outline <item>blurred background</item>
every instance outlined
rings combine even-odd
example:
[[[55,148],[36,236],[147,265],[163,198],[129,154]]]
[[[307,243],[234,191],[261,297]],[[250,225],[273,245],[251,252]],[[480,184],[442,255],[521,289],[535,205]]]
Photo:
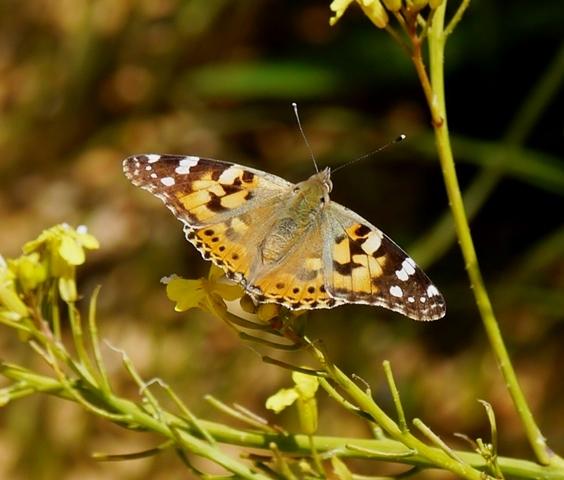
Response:
[[[81,290],[85,297],[100,283],[99,326],[102,336],[128,352],[146,380],[157,375],[169,383],[195,413],[209,419],[231,422],[202,399],[208,392],[228,403],[237,402],[274,421],[263,405],[269,395],[291,383],[288,372],[261,362],[259,356],[222,323],[199,312],[175,313],[159,279],[172,273],[194,278],[207,273],[208,265],[184,239],[180,225],[156,198],[131,186],[121,172],[121,159],[136,152],[180,153],[223,159],[263,169],[295,182],[310,176],[314,168],[297,130],[290,103],[299,102],[303,125],[320,165],[336,166],[373,150],[404,132],[408,141],[341,171],[334,178],[333,199],[357,211],[390,235],[424,267],[447,298],[448,314],[443,320],[425,325],[377,308],[350,306],[310,314],[307,334],[324,341],[335,363],[369,381],[380,404],[393,411],[380,363],[391,360],[408,415],[420,417],[452,446],[467,448],[451,435],[453,431],[487,439],[489,428],[478,397],[493,403],[499,425],[501,455],[533,457],[489,348],[449,223],[440,220],[448,207],[423,97],[409,59],[385,32],[376,30],[355,7],[333,28],[329,28],[329,1],[129,0],[0,0],[0,253],[6,257],[18,255],[22,244],[55,223],[85,224],[103,244],[81,271]],[[564,9],[552,0],[502,2],[475,0],[449,43],[446,62],[449,120],[461,183],[467,196],[477,250],[498,317],[525,393],[552,448],[564,454],[564,349],[564,201],[563,131]],[[173,453],[123,463],[96,463],[91,452],[126,453],[154,447],[160,440],[147,434],[129,432],[87,415],[70,403],[38,396],[16,402],[0,410],[0,479],[96,479],[190,478]],[[369,437],[366,425],[321,396],[320,434]],[[0,357],[5,360],[40,364],[7,328],[0,335]],[[127,380],[118,356],[106,349],[105,354],[117,391],[136,399],[137,391]],[[357,463],[357,472],[374,475],[403,470],[376,463]],[[306,355],[263,351],[296,365],[306,360]],[[275,418],[290,430],[299,428],[293,411]],[[421,478],[452,478],[433,471]]]

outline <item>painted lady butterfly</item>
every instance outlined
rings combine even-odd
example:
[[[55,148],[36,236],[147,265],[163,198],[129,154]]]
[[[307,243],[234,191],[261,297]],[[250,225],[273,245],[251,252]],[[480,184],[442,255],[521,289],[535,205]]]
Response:
[[[417,320],[433,320],[443,317],[446,311],[444,298],[422,270],[386,235],[354,212],[328,199],[332,186],[329,167],[295,185],[275,175],[247,167],[216,160],[187,156],[146,154],[129,157],[123,163],[125,175],[136,185],[159,197],[183,224],[186,237],[204,257],[222,268],[228,277],[241,284],[256,301],[281,304],[291,309],[311,309],[328,308],[347,303],[356,303],[382,306]]]

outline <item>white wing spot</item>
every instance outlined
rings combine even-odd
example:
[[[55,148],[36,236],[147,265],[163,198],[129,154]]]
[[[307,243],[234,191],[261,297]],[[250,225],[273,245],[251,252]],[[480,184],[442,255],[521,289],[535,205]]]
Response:
[[[175,183],[175,182],[174,178],[170,177],[164,177],[160,180],[162,184],[169,187],[174,185]]]
[[[395,273],[398,279],[402,281],[407,281],[409,277],[408,273],[404,269],[400,270],[397,270]]]
[[[407,257],[402,263],[403,271],[404,269],[408,276],[414,274],[415,272],[415,262],[409,257]]]
[[[414,267],[415,264],[411,258],[407,257],[401,264],[401,269],[395,272],[398,279],[402,281],[407,281],[411,275],[413,275],[416,271]]]
[[[399,286],[395,285],[389,288],[391,289],[389,290],[391,295],[399,298],[403,296],[403,292],[401,288]]]
[[[178,167],[176,167],[175,172],[178,174],[188,174],[190,170],[190,168],[198,164],[199,160],[199,158],[194,156],[187,156],[180,161]]]
[[[361,247],[363,251],[370,255],[374,252],[378,250],[381,244],[381,235],[377,231],[373,231],[369,233],[369,234],[367,239],[362,243]]]
[[[421,303],[425,303],[427,299],[425,296],[421,296],[423,297],[420,297],[420,301]]]
[[[152,164],[160,160],[161,156],[162,155],[154,154],[147,154],[146,157],[148,158],[148,162]]]
[[[219,178],[220,183],[226,184],[229,185],[233,184],[234,180],[243,174],[242,170],[238,168],[231,167],[222,172],[222,173]]]
[[[156,173],[151,173],[150,176],[151,178],[156,179],[158,177]]]
[[[407,299],[409,303],[413,303],[415,302],[415,298],[413,296],[409,296],[411,297],[407,297],[409,298]]]
[[[434,285],[430,285],[427,289],[427,295],[430,297],[437,296],[439,295],[439,291],[438,290]]]
[[[147,165],[145,168],[146,171],[148,171],[152,170],[152,166],[151,165]]]

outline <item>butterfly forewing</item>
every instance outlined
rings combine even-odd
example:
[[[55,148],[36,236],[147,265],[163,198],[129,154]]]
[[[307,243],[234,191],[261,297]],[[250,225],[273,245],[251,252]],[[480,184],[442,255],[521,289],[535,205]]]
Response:
[[[187,156],[147,154],[129,157],[124,162],[124,172],[133,184],[149,191],[163,200],[179,220],[194,227],[210,224],[230,218],[261,204],[291,187],[290,183],[279,177],[254,169],[216,160]]]
[[[223,269],[230,278],[245,283],[256,254],[256,246],[273,220],[272,214],[281,198],[293,185],[281,178],[255,169],[217,160],[188,156],[147,154],[128,157],[123,163],[125,175],[133,184],[150,192],[162,200],[165,204],[184,225],[185,237],[195,245],[205,259],[211,260]]]
[[[343,303],[358,303],[383,306],[418,320],[433,320],[445,315],[445,301],[429,279],[401,249],[379,230],[357,214],[334,202],[330,202],[312,221],[310,226],[302,230],[292,238],[286,253],[273,261],[265,261],[265,243],[272,238],[273,226],[282,217],[293,213],[288,207],[293,197],[294,185],[279,177],[254,169],[226,162],[190,156],[148,154],[130,157],[124,161],[124,172],[133,184],[149,191],[162,200],[184,226],[186,237],[199,250],[203,257],[222,267],[227,276],[241,283],[256,301],[278,303],[292,309],[330,308]]]

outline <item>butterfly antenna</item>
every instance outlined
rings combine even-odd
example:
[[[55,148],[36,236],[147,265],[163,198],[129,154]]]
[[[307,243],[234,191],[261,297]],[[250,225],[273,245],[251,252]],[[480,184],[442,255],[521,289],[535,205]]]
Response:
[[[373,151],[359,157],[340,166],[333,170],[332,171],[333,174],[339,170],[358,162],[366,158],[374,155],[384,150],[393,145],[401,142],[406,138],[406,134],[401,134],[393,140],[383,145],[377,149]]]
[[[302,127],[298,112],[298,108],[297,103],[293,102],[292,105],[299,129],[305,143],[308,149],[314,165],[316,172],[319,173],[319,171],[317,163],[311,147],[309,143]]]

